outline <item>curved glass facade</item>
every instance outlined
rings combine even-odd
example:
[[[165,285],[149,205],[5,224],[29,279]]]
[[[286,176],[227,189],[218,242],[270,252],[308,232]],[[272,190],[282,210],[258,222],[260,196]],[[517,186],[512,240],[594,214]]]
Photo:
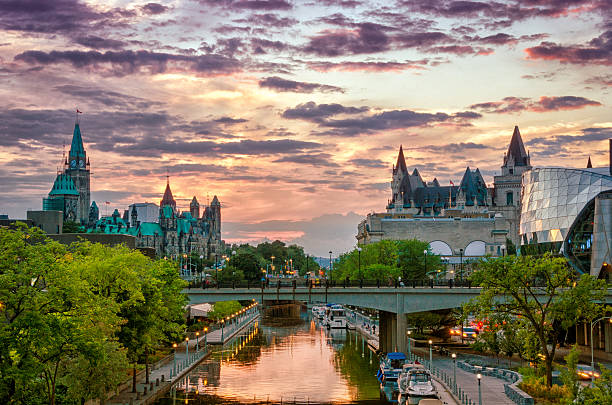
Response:
[[[563,252],[578,271],[589,272],[593,242],[593,233],[595,198],[603,192],[612,190],[612,177],[608,168],[593,169],[541,168],[524,173],[523,178],[523,190],[519,233],[524,251],[538,253],[545,251]]]

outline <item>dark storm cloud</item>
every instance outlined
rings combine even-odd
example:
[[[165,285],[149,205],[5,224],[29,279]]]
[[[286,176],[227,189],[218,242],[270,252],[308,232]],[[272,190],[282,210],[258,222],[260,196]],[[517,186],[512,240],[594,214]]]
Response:
[[[78,36],[74,38],[74,41],[79,44],[93,49],[122,49],[126,45],[125,42],[108,38],[103,38],[98,36],[92,35],[88,35],[86,36]]]
[[[322,122],[322,120],[328,117],[341,114],[358,114],[369,110],[369,108],[364,106],[362,107],[347,107],[337,103],[327,104],[317,104],[311,101],[297,106],[293,108],[286,109],[282,114],[282,118],[293,119],[299,119],[316,122]]]
[[[219,75],[237,72],[241,69],[240,62],[228,56],[217,54],[187,55],[153,52],[144,50],[136,51],[127,50],[123,51],[107,51],[103,53],[96,51],[53,51],[49,52],[35,51],[26,51],[15,56],[15,61],[22,62],[32,65],[41,65],[70,64],[75,68],[118,76],[140,73],[157,74],[166,72],[185,71],[207,75]]]
[[[562,63],[581,64],[612,65],[612,29],[605,32],[583,45],[562,45],[551,42],[542,42],[540,45],[525,49],[529,59],[533,59],[556,60]]]
[[[323,93],[338,92],[345,92],[342,88],[334,86],[315,83],[301,82],[285,79],[275,76],[265,78],[259,81],[259,87],[268,88],[280,92],[311,93],[315,91],[319,91]]]
[[[273,161],[275,163],[295,163],[303,165],[307,165],[317,167],[335,167],[340,166],[332,160],[332,155],[325,153],[314,154],[310,153],[308,154],[292,155],[288,155],[280,158]]]
[[[528,98],[506,97],[500,101],[479,103],[469,106],[470,109],[474,109],[489,113],[498,113],[502,114],[509,113],[518,113],[523,111],[544,112],[563,110],[572,110],[584,108],[590,106],[601,106],[600,102],[577,96],[571,96],[549,97],[543,96],[538,100],[533,100]]]
[[[169,8],[169,7],[163,5],[158,3],[148,3],[141,7],[141,9],[145,14],[154,15],[162,14],[166,12]]]
[[[125,109],[147,109],[153,107],[158,107],[162,105],[161,103],[112,91],[108,91],[97,87],[89,87],[73,85],[60,85],[53,88],[55,90],[67,95],[76,100],[83,101],[87,103],[96,103],[104,106]]]

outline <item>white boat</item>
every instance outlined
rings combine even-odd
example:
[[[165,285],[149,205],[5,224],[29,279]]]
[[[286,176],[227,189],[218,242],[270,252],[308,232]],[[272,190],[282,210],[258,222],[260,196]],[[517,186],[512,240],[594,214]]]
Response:
[[[332,305],[325,308],[325,323],[328,328],[338,328],[345,329],[347,326],[345,309],[339,305]]]
[[[423,399],[439,399],[437,391],[432,379],[430,372],[423,367],[423,365],[416,363],[409,363],[404,365],[401,373],[398,379],[398,384],[399,392],[398,403],[401,405],[405,404],[410,405],[420,404]]]
[[[320,306],[313,306],[312,309],[313,316],[314,316],[319,319],[322,319],[324,316],[325,312],[325,308]]]

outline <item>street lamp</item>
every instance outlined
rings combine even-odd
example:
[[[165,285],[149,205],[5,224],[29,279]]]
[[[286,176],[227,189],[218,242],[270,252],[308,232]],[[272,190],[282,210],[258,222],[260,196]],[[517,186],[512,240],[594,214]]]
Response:
[[[223,345],[224,337],[224,324],[225,320],[223,318],[221,321],[221,342]]]
[[[333,276],[332,269],[333,271],[332,264],[332,251],[329,251],[330,259],[329,267],[330,279],[330,283],[334,284],[333,283]]]
[[[505,256],[506,246],[507,245],[503,244],[501,246],[502,257],[504,257]]]
[[[189,338],[187,337],[185,338],[186,346],[186,350],[187,366],[189,363]]]
[[[604,319],[608,319],[612,324],[612,317],[608,316],[606,317],[602,317],[592,322],[591,323],[590,335],[591,339],[591,365],[592,369],[591,380],[591,384],[595,383],[594,382],[595,373],[594,358],[594,351],[593,332],[593,328],[595,324]]]
[[[453,362],[453,391],[457,390],[456,389],[456,357],[457,357],[456,353],[452,353],[451,358],[452,356]]]
[[[358,255],[358,270],[359,278],[362,279],[361,272],[360,261],[360,257],[362,249],[361,247],[357,247]]]
[[[176,376],[176,352],[177,344],[175,343],[174,342],[172,346],[173,348],[173,375]]]
[[[218,288],[219,288],[218,275],[218,255],[216,252],[215,257],[215,280],[217,287]]]
[[[199,336],[200,334],[198,330],[195,334],[196,334],[196,355],[199,351]]]
[[[271,256],[271,260],[272,264],[271,265],[272,272],[274,275],[274,262],[275,256]]]
[[[463,255],[463,248],[459,249],[460,257],[460,281],[464,280],[463,279],[463,263],[462,259]]]
[[[425,274],[427,274],[427,252],[428,252],[426,248],[423,252],[424,254],[424,262]]]
[[[412,334],[412,330],[408,330],[407,332],[408,338],[408,351],[409,357],[411,360],[411,340],[410,335]]]
[[[208,327],[204,328],[204,337],[205,343],[204,341],[205,347],[205,353],[207,350],[207,334],[208,328],[206,328]]]
[[[430,369],[434,369],[432,367],[432,346],[433,342],[431,339],[428,341],[429,345],[429,363]]]
[[[482,405],[482,401],[481,386],[481,382],[482,376],[479,372],[477,375],[478,383],[478,404],[481,405]]]

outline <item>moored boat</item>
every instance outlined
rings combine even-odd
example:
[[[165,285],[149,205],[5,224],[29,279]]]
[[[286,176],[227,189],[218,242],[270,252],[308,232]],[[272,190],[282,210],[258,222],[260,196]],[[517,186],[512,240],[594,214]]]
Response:
[[[420,363],[410,363],[404,365],[401,373],[398,379],[398,385],[399,393],[398,402],[401,404],[413,405],[420,404],[422,400],[429,399],[439,399],[437,391],[432,379],[430,372],[424,368]]]
[[[381,383],[388,381],[397,381],[398,378],[402,370],[402,368],[406,360],[406,355],[401,352],[391,352],[381,357],[380,363],[380,367],[378,372],[377,377]]]

